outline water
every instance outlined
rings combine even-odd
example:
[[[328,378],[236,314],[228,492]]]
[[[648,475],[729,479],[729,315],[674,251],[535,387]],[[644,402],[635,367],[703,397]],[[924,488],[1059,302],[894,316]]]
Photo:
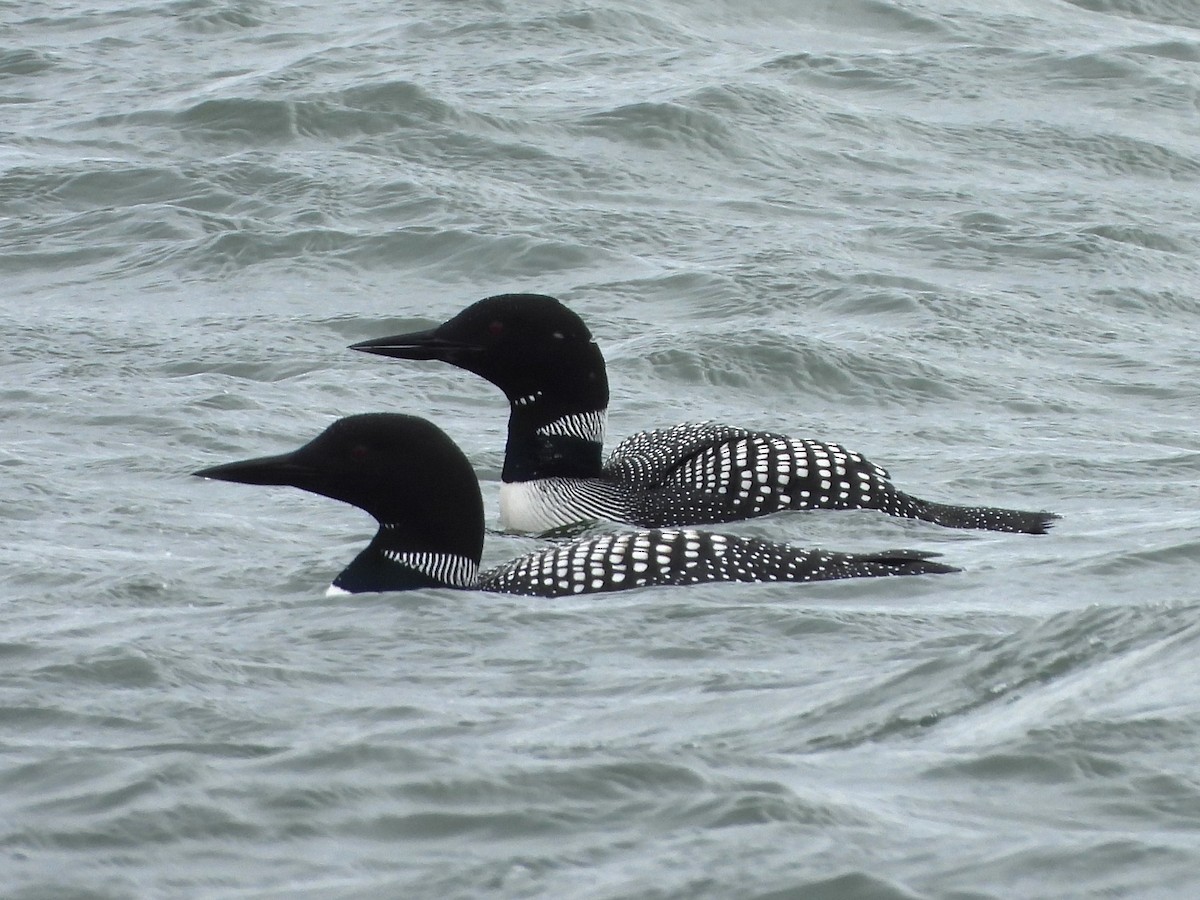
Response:
[[[1200,885],[1200,703],[1196,700],[1200,556],[1200,300],[1200,37],[1192,4],[1170,0],[676,4],[113,3],[25,3],[0,10],[1,519],[5,625],[0,642],[0,864],[6,896],[22,898],[213,897],[798,898],[1185,897]],[[338,415],[382,409],[420,413],[440,423],[475,461],[494,523],[505,417],[498,391],[456,369],[349,354],[346,343],[437,323],[478,297],[512,289],[559,294],[590,322],[610,361],[611,437],[700,417],[840,441],[888,467],[899,485],[929,499],[1054,509],[1065,517],[1050,537],[955,532],[861,513],[780,516],[738,526],[739,532],[847,549],[911,546],[942,551],[962,576],[796,586],[714,585],[550,602],[445,591],[328,599],[321,592],[372,531],[361,513],[300,492],[199,482],[192,469],[298,445]],[[491,533],[485,562],[507,559],[534,542]]]

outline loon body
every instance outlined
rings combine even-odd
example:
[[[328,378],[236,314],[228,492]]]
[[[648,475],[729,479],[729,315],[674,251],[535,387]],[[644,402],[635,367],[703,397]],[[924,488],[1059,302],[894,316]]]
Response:
[[[859,577],[948,573],[959,570],[930,559],[933,554],[907,550],[878,553],[844,553],[795,547],[756,539],[688,530],[651,530],[606,534],[549,546],[481,573],[485,515],[478,482],[466,455],[440,429],[422,418],[395,414],[369,414],[341,418],[313,440],[293,452],[221,465],[195,472],[197,476],[241,483],[294,486],[357,506],[375,517],[380,527],[371,542],[334,581],[330,591],[350,593],[448,587],[550,597],[660,585],[680,585],[720,581],[812,581]]]
[[[500,498],[502,524],[506,529],[538,533],[591,520],[609,520],[650,528],[735,521],[791,509],[874,509],[893,516],[919,519],[947,527],[1044,534],[1057,516],[1052,513],[942,504],[916,498],[893,487],[888,471],[840,445],[709,423],[683,425],[636,434],[619,444],[605,463],[601,456],[609,394],[604,358],[582,319],[552,297],[513,293],[482,299],[435,329],[356,343],[351,349],[397,358],[442,360],[481,376],[503,390],[511,404]]]

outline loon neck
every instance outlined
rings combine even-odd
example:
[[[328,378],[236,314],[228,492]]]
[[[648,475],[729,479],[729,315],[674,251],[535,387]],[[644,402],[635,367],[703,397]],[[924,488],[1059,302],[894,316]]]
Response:
[[[470,556],[448,551],[413,548],[413,542],[405,537],[404,530],[397,526],[382,525],[371,542],[333,582],[333,587],[352,593],[376,591],[395,591],[437,587],[472,588],[479,582],[479,553]]]
[[[540,392],[512,400],[510,404],[510,414],[502,481],[509,483],[529,481],[544,478],[595,478],[601,474],[603,441],[606,421],[606,409],[582,410],[569,410],[550,402]]]

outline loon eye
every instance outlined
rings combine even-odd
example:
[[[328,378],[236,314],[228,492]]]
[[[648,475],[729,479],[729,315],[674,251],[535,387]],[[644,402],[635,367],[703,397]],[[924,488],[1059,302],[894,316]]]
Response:
[[[503,333],[505,327],[503,321],[495,320],[488,325],[488,332],[494,336],[498,336]]]
[[[360,462],[366,459],[369,455],[369,448],[365,445],[361,444],[357,444],[350,449],[349,454],[350,458],[355,461]]]

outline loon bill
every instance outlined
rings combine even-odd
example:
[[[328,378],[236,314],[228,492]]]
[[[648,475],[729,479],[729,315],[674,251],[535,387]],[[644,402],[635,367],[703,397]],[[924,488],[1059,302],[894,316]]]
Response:
[[[919,499],[894,487],[886,470],[838,444],[710,423],[681,425],[635,434],[618,445],[605,463],[602,455],[609,391],[604,359],[587,326],[579,316],[551,296],[507,293],[480,300],[436,328],[356,343],[351,349],[394,358],[444,361],[483,377],[506,393],[510,408],[500,501],[502,526],[510,530],[540,533],[594,519],[657,527],[733,522],[786,510],[830,509],[869,509],[948,527],[1045,534],[1058,516],[1053,513],[946,504]]]
[[[950,573],[958,569],[931,559],[935,554],[907,549],[873,553],[848,553],[802,548],[764,540],[692,530],[656,529],[605,534],[549,546],[480,572],[484,535],[484,509],[478,482],[468,459],[445,433],[423,418],[397,414],[366,414],[339,419],[312,441],[289,453],[234,462],[200,470],[194,475],[218,480],[263,485],[289,485],[354,505],[372,515],[379,524],[373,540],[332,583],[331,591],[352,593],[446,587],[551,597],[662,585],[684,585],[708,582],[800,582],[862,577]]]

